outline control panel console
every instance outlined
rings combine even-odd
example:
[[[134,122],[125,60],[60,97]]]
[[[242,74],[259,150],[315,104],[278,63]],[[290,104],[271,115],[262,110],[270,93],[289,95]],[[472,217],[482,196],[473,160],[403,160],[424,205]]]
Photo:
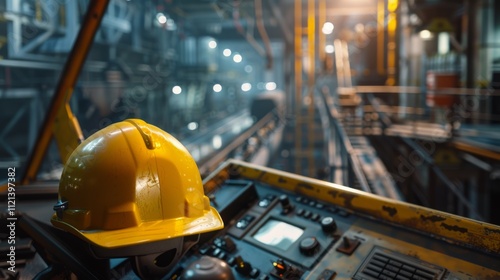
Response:
[[[202,235],[199,244],[187,253],[167,279],[282,279],[423,279],[468,279],[472,275],[479,278],[500,277],[500,264],[495,257],[444,242],[423,234],[365,216],[336,205],[251,180],[241,180],[227,180],[211,193],[213,205],[220,213],[224,220],[225,228],[219,231]]]

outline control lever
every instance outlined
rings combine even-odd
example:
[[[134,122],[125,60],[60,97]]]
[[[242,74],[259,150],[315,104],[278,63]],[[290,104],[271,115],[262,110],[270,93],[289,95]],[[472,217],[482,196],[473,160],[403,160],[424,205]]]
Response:
[[[279,197],[279,201],[282,207],[281,215],[282,214],[287,214],[293,211],[294,207],[294,205],[290,203],[290,201],[289,197],[285,194],[284,194]]]
[[[358,239],[352,238],[345,236],[344,235],[342,243],[338,246],[336,250],[342,253],[349,255],[351,255],[355,250],[361,243]]]
[[[214,241],[214,244],[218,247],[230,253],[236,250],[236,245],[232,239],[229,236],[225,235],[226,236],[216,238]]]
[[[251,274],[252,268],[251,264],[247,262],[245,262],[241,256],[237,256],[235,260],[236,266],[236,271],[241,274],[247,276]]]

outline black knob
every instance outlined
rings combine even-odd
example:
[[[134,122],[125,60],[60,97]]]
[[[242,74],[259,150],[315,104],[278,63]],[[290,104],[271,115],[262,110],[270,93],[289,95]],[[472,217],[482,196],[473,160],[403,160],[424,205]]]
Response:
[[[300,242],[299,247],[301,253],[305,255],[310,256],[315,254],[319,248],[319,243],[315,237],[306,237]]]
[[[336,222],[335,221],[332,217],[328,216],[322,219],[320,223],[321,223],[322,230],[326,233],[330,233],[334,232],[337,228]]]
[[[287,195],[284,194],[279,197],[279,201],[282,207],[282,214],[286,214],[291,212],[292,211],[293,211],[294,206],[291,204],[289,199]]]

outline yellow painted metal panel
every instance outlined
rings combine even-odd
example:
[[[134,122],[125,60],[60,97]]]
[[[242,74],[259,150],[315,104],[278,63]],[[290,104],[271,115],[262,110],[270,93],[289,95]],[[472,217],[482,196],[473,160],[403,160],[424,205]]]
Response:
[[[344,208],[355,213],[400,227],[423,233],[436,239],[478,250],[487,253],[500,255],[500,226],[474,220],[420,206],[399,201],[375,195],[347,187],[286,172],[256,165],[236,160],[229,160],[211,175],[204,180],[205,187],[210,186],[211,190],[228,178],[232,177],[245,178],[258,181],[286,190],[321,200]]]

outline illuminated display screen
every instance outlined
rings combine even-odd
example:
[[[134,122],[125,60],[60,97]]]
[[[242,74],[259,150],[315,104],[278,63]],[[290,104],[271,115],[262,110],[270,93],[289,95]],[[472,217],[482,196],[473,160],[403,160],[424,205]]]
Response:
[[[286,250],[303,234],[304,230],[300,228],[295,226],[278,220],[270,219],[253,235],[253,238],[262,243],[279,249]]]

